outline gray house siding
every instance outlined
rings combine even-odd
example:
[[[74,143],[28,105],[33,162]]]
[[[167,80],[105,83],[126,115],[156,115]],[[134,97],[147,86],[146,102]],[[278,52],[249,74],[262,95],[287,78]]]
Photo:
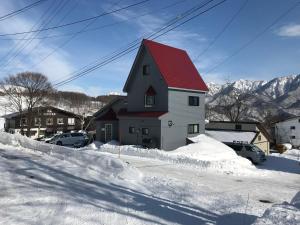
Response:
[[[141,51],[140,58],[138,58],[131,72],[131,76],[128,91],[128,104],[127,108],[129,112],[132,111],[168,111],[168,104],[167,106],[168,98],[168,90],[166,85],[155,63],[150,55],[144,47]],[[155,106],[151,107],[145,107],[144,102],[145,98],[144,94],[151,85],[154,88],[156,92]],[[143,65],[149,65],[150,73],[147,75],[143,75]]]
[[[112,140],[119,140],[119,127],[118,120],[114,120],[116,121],[97,121],[96,126],[96,140],[102,142],[106,142],[111,140],[107,140],[105,136],[105,125],[107,124],[111,124],[112,126]]]
[[[142,140],[145,138],[151,138],[155,139],[155,140],[159,149],[161,145],[160,141],[161,135],[161,121],[157,118],[148,118],[124,117],[120,117],[119,119],[120,139],[119,139],[121,144],[130,145],[134,144],[135,145],[142,145]],[[147,135],[143,135],[142,132],[142,128],[148,128],[149,132],[149,134]],[[133,127],[135,128],[135,132],[133,133],[129,133],[129,127]]]
[[[205,122],[204,124],[205,116],[205,107],[204,109],[205,94],[197,92],[191,92],[175,90],[169,90],[169,101],[168,103],[169,113],[163,115],[161,120],[162,124],[161,144],[161,148],[165,150],[172,150],[186,144],[186,138],[194,136],[201,134],[205,132]],[[195,134],[188,134],[188,124],[199,124],[199,133]],[[199,106],[189,106],[188,96],[199,96]],[[170,122],[172,124],[170,127]]]
[[[241,127],[240,131],[241,130],[246,131],[258,131],[257,126],[256,124],[252,123],[248,123],[230,122],[211,122],[207,124],[206,125],[206,129],[215,129],[232,130],[236,130],[236,125],[240,125]]]
[[[119,121],[117,120],[97,120],[96,118],[96,140],[102,142],[106,142],[105,133],[105,124],[112,124],[112,140],[119,140]],[[99,118],[106,113],[111,109],[116,113],[122,108],[126,106],[125,102],[127,101],[125,99],[121,99],[117,101],[110,107],[97,115],[97,118]]]

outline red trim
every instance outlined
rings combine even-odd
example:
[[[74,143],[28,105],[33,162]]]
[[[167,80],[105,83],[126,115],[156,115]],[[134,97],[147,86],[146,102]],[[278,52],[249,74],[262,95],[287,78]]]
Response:
[[[152,41],[144,39],[143,44],[147,47],[164,79],[168,87],[172,87],[177,88],[207,92],[208,88],[198,72],[196,68],[186,52],[186,51],[180,49],[165,45]]]
[[[150,117],[156,118],[161,116],[167,113],[167,112],[156,111],[152,111],[136,112],[128,112],[126,109],[122,108],[124,109],[120,109],[119,113],[118,111],[118,116],[122,116],[135,117],[148,117],[152,118]]]
[[[152,86],[150,86],[146,92],[145,95],[150,96],[155,96],[156,94],[156,92]]]

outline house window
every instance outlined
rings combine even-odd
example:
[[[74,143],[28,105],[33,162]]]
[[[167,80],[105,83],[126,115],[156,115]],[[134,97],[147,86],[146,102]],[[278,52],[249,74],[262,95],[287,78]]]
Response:
[[[35,118],[34,121],[35,126],[40,126],[41,124],[41,118]]]
[[[142,135],[148,135],[149,133],[149,129],[147,128],[142,128]]]
[[[46,125],[53,125],[53,118],[46,118]]]
[[[20,120],[20,124],[23,126],[27,126],[27,118],[23,118]]]
[[[298,119],[299,124],[300,123],[300,119]]]
[[[194,134],[199,133],[199,124],[189,124],[188,127],[188,134]]]
[[[197,96],[189,96],[189,106],[199,106],[199,97]]]
[[[242,129],[242,125],[238,124],[236,124],[235,127],[236,130],[241,130]]]
[[[290,128],[291,130],[295,130],[295,126],[291,126]]]
[[[296,139],[296,137],[294,136],[290,136],[290,139]]]
[[[63,118],[57,118],[57,124],[61,125],[65,123],[64,122]]]
[[[133,134],[134,132],[135,134],[135,127],[131,127],[133,126],[129,127],[129,133]]]
[[[75,118],[68,118],[68,125],[75,125]]]
[[[143,65],[143,75],[149,75],[150,73],[150,66],[148,65]]]
[[[258,135],[258,141],[261,141],[261,135]]]
[[[155,102],[155,96],[151,96],[147,95],[145,97],[145,107],[150,107],[154,106]]]

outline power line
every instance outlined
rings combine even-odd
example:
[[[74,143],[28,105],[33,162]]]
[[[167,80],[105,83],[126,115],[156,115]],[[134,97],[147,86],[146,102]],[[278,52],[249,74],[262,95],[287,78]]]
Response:
[[[126,22],[134,19],[138,19],[142,17],[147,15],[151,15],[154,11],[155,12],[170,8],[174,6],[182,3],[186,1],[187,0],[181,0],[174,3],[168,5],[162,8],[156,9],[146,13],[136,16],[129,18],[127,18],[121,21],[107,24],[105,24],[101,26],[93,27],[95,28],[85,29],[84,31],[80,31],[67,33],[54,35],[44,36],[32,38],[27,38],[29,39],[23,38],[0,38],[0,41],[5,40],[5,41],[18,40],[26,40],[37,39],[39,40],[44,39],[59,38],[67,36],[71,36],[75,34],[79,34],[89,32],[98,30],[113,26],[125,23]]]
[[[29,31],[20,32],[4,34],[0,34],[0,36],[10,36],[23,34],[34,33],[51,30],[69,26],[85,22],[101,17],[118,12],[135,6],[143,4],[151,0],[144,0],[139,2],[138,2],[121,8],[100,14],[96,16],[91,17],[84,19],[75,21],[68,23],[63,24],[56,26],[45,28]]]
[[[197,55],[193,61],[195,61],[200,57],[206,53],[214,44],[221,36],[229,27],[232,23],[237,17],[240,13],[245,7],[247,4],[249,0],[245,0],[244,2],[238,10],[225,25],[221,30],[209,44],[198,56]]]
[[[70,82],[91,72],[120,58],[124,56],[137,49],[139,47],[133,46],[117,54],[109,59],[99,63],[96,65],[83,71],[72,77],[56,84],[54,86],[58,87]],[[164,32],[160,34],[158,33],[171,26],[169,25],[168,25],[162,28],[162,29],[155,33],[150,35],[148,38],[151,37],[152,39],[153,40],[167,33],[184,24],[211,10],[216,7],[228,0],[224,0],[222,1],[217,3],[205,10],[188,19]],[[192,15],[193,11],[186,15],[179,18],[178,20],[181,20],[187,16]],[[206,2],[201,8],[213,1],[213,0]],[[175,21],[176,24],[179,21]]]
[[[17,15],[30,9],[44,2],[44,1],[48,1],[46,0],[40,0],[38,1],[37,1],[22,8],[15,11],[9,13],[5,15],[0,17],[0,21],[2,21]]]
[[[62,82],[65,81],[73,76],[72,74],[76,75],[85,69],[96,65],[104,60],[105,61],[111,59],[111,57],[113,57],[121,52],[122,53],[127,50],[134,47],[139,46],[140,42],[140,40],[145,36],[149,34],[147,33],[145,33],[145,34],[131,42],[129,44],[125,46],[125,50],[122,48],[119,49],[121,50],[117,50],[106,56],[102,57],[99,59],[83,67],[76,72],[76,71],[64,77],[68,78],[66,79],[62,79],[61,83]],[[206,3],[198,5],[195,6],[183,13],[179,16],[179,15],[167,22],[163,27],[159,28],[156,32],[157,33],[164,29],[165,29],[179,21],[179,20],[184,18],[190,14],[200,9],[206,5],[215,0],[208,0]],[[61,82],[59,82],[54,85],[56,85]]]
[[[207,71],[206,73],[209,73],[213,71],[218,67],[222,65],[246,48],[263,35],[272,27],[278,22],[282,19],[298,6],[300,3],[300,2],[297,2],[294,4],[278,17],[270,24],[264,29],[243,45],[230,55]]]
[[[49,16],[43,21],[39,27],[43,28],[44,27],[52,22],[52,20],[56,18],[56,17],[61,11],[67,5],[70,0],[67,0],[63,1],[59,1],[58,5],[56,7],[52,13],[49,13]],[[13,60],[21,54],[24,49],[32,43],[33,39],[30,39],[19,48],[14,54],[11,58],[9,58],[3,66],[4,67],[8,66]],[[38,34],[39,33],[34,33],[33,32],[32,37],[36,37]],[[38,43],[35,47],[36,47],[40,44]]]
[[[39,61],[39,62],[32,66],[34,68],[39,64],[46,60],[47,58],[57,51],[57,50],[62,48],[75,38],[77,35],[86,31],[87,31],[87,28],[95,22],[96,22],[97,19],[96,19],[94,20],[93,20],[84,27],[79,31],[73,34],[73,36],[72,36],[52,51],[49,53]],[[182,1],[178,1],[174,3],[163,8],[168,8],[177,4],[180,2],[184,2]],[[139,17],[141,17],[140,15]]]

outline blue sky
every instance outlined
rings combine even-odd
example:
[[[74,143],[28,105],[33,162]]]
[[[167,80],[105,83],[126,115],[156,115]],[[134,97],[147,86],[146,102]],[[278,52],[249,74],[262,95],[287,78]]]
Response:
[[[62,48],[58,47],[71,37],[63,35],[81,30],[88,22],[67,27],[39,33],[34,36],[32,34],[0,37],[0,79],[10,74],[25,71],[35,71],[45,73],[53,83],[61,80],[86,65],[111,53],[134,40],[157,29],[176,16],[200,2],[196,0],[150,0],[144,4],[97,19],[88,29],[96,28],[109,24],[115,24],[77,35]],[[228,28],[212,46],[194,62],[200,73],[206,82],[212,82],[221,83],[228,79],[232,81],[238,79],[267,80],[280,76],[300,73],[300,4],[290,12],[250,45],[224,63],[218,64],[225,59],[263,30],[299,0],[248,0],[245,6]],[[36,7],[9,19],[0,21],[0,34],[11,33],[36,29],[40,22],[48,18],[48,23],[46,27],[62,24],[86,18],[132,4],[141,0],[108,0],[104,1],[88,0],[48,0]],[[246,0],[227,0],[225,3],[202,15],[180,27],[157,39],[156,41],[187,50],[192,60],[203,51],[244,3]],[[93,96],[115,92],[121,92],[136,53],[136,50],[112,63],[98,69],[72,82],[58,88],[58,89],[84,92]],[[4,15],[34,2],[36,0],[2,0],[0,7],[0,16]],[[50,36],[60,36],[55,38],[37,39],[30,41],[15,39]],[[43,61],[42,61],[50,52],[54,52]],[[213,70],[216,65],[220,65]]]

